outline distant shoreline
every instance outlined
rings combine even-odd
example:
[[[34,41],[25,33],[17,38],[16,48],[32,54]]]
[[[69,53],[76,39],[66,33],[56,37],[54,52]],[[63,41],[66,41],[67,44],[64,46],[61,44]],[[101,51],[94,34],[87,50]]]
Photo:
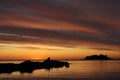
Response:
[[[69,61],[81,61],[85,60],[86,61],[85,59],[60,59],[58,60]],[[27,61],[25,60],[0,60],[1,61]],[[45,61],[43,60],[30,60],[33,61]],[[110,59],[113,60],[120,60],[120,59]]]

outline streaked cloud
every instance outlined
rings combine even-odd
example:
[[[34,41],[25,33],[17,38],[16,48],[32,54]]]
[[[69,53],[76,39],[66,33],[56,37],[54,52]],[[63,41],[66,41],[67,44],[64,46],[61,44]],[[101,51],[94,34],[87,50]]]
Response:
[[[101,49],[102,50],[115,50],[120,48],[120,14],[120,4],[119,6],[120,1],[116,0],[87,0],[0,0],[0,44],[36,44],[50,46],[54,46],[70,48],[77,48],[81,46],[92,49],[97,50]],[[38,49],[38,47],[28,46],[27,46],[23,48],[30,49]]]
[[[53,44],[64,45],[69,45],[69,44],[73,45],[73,43],[76,45],[80,45],[82,41],[87,42],[96,43],[110,45],[114,45],[118,46],[120,45],[119,40],[119,36],[115,37],[117,38],[112,38],[116,36],[112,35],[114,36],[110,35],[109,37],[109,35],[101,34],[97,34],[85,32],[69,31],[57,31],[53,30],[39,29],[24,28],[18,27],[13,27],[1,26],[0,29],[1,40],[6,41],[4,40],[9,41],[14,41],[19,43],[20,42],[26,42],[41,43]],[[67,44],[64,44],[65,43]]]

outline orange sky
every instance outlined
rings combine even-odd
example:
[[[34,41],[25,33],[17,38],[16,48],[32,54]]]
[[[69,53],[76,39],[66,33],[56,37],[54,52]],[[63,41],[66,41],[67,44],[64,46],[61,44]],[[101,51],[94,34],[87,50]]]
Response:
[[[47,1],[39,0],[41,1],[35,0],[29,0],[29,2],[26,0],[22,0],[18,1],[14,0],[1,0],[0,3],[0,60],[13,60],[34,59],[44,59],[48,57],[50,57],[54,59],[83,59],[85,56],[95,54],[106,54],[111,57],[116,59],[120,58],[120,53],[119,55],[120,47],[120,25],[119,6],[118,2],[114,1],[105,1],[83,0],[74,0],[76,1],[70,0],[55,0]]]

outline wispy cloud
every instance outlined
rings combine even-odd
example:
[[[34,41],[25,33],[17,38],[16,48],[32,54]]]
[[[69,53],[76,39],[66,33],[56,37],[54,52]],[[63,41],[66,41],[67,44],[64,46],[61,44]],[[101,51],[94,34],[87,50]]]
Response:
[[[0,42],[3,43],[11,42],[18,43],[23,43],[21,42],[28,43],[45,44],[50,45],[65,46],[70,47],[82,45],[86,45],[86,43],[93,44],[98,44],[114,46],[120,47],[120,26],[120,22],[119,24],[120,18],[120,13],[119,9],[120,9],[119,1],[115,0],[105,0],[107,1],[101,0],[98,1],[94,0],[44,0],[17,0],[1,0],[0,3]]]

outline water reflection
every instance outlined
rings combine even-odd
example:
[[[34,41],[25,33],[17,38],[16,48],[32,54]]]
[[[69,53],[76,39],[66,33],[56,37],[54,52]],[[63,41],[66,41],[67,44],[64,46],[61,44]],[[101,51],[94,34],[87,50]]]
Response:
[[[4,73],[8,74],[12,74],[14,72],[18,72],[22,74],[25,73],[32,73],[37,70],[41,70],[39,69],[28,69],[24,70],[26,69],[17,71],[13,70],[12,71],[10,70],[1,70],[0,68],[0,74],[6,74]],[[44,69],[44,70],[49,72],[53,70],[53,68],[42,68],[40,69]],[[69,66],[65,66],[65,68],[69,68]],[[63,68],[64,66],[60,67],[56,67],[59,68]],[[54,66],[54,68],[55,68],[55,67]]]
[[[68,61],[71,63],[69,68],[61,67],[63,68],[51,68],[50,71],[45,69],[37,69],[35,70],[31,73],[25,73],[21,74],[20,72],[14,72],[10,74],[0,74],[0,80],[114,80],[112,79],[116,80],[120,80],[120,61],[110,60],[108,61]]]

